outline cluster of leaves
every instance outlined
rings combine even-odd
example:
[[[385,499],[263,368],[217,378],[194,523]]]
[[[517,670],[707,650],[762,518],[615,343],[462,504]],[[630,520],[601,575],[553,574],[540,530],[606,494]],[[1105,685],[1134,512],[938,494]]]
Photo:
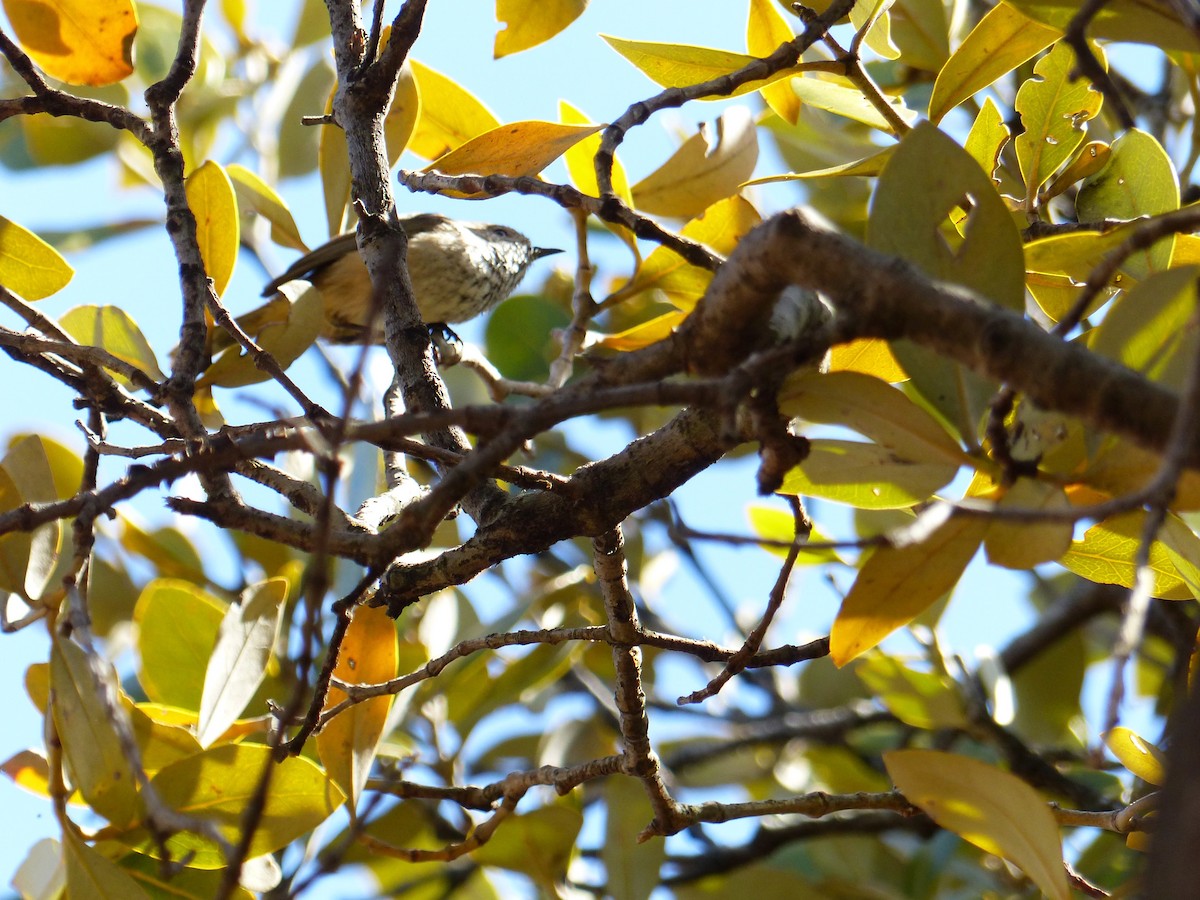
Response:
[[[12,780],[53,800],[63,839],[35,847],[17,878],[23,894],[130,897],[292,894],[347,864],[365,864],[391,896],[496,896],[500,869],[553,893],[576,886],[619,897],[644,897],[665,881],[681,896],[873,889],[904,897],[1033,890],[1057,898],[1129,885],[1164,768],[1156,749],[1127,728],[1107,729],[1121,772],[1097,770],[1079,704],[1086,669],[1112,653],[1112,631],[1093,622],[1129,592],[1148,625],[1138,656],[1138,689],[1166,710],[1186,685],[1197,625],[1188,600],[1200,599],[1199,483],[1194,466],[1200,211],[1185,203],[1199,151],[1185,102],[1200,93],[1200,34],[1166,2],[1114,0],[1086,17],[1053,0],[1005,0],[980,11],[957,0],[887,0],[802,7],[748,0],[746,52],[606,37],[609,46],[664,90],[605,127],[563,100],[556,121],[503,122],[463,85],[411,58],[399,72],[383,129],[389,167],[407,151],[429,164],[399,176],[408,188],[476,199],[511,191],[544,196],[575,212],[582,244],[591,214],[632,252],[628,271],[603,272],[606,295],[593,301],[588,260],[581,260],[571,314],[548,294],[489,320],[484,378],[493,396],[527,393],[531,402],[460,409],[487,453],[498,423],[527,429],[480,474],[510,482],[517,500],[604,494],[629,507],[529,524],[513,502],[466,543],[441,516],[419,541],[430,557],[393,566],[377,599],[405,612],[398,627],[358,581],[381,541],[421,531],[404,515],[377,535],[303,479],[261,461],[285,449],[335,475],[340,450],[372,495],[383,447],[436,426],[395,417],[396,433],[323,429],[318,438],[288,420],[241,425],[218,440],[186,423],[220,424],[212,391],[277,380],[321,429],[327,421],[283,373],[315,341],[323,309],[316,290],[286,291],[287,311],[172,395],[181,368],[117,306],[79,306],[52,320],[29,305],[61,291],[73,273],[60,253],[153,224],[137,219],[42,237],[0,218],[0,298],[32,331],[0,330],[0,347],[76,389],[89,413],[85,455],[38,434],[15,438],[0,464],[0,577],[9,628],[50,624],[49,662],[30,667],[25,684],[53,739],[4,763]],[[276,182],[317,172],[330,236],[343,232],[367,203],[354,122],[303,129],[301,115],[338,117],[340,92],[325,52],[324,3],[303,3],[286,60],[251,32],[245,5],[225,0],[220,13],[238,48],[232,57],[201,35],[192,74],[173,109],[196,250],[218,311],[240,254],[265,244],[308,250]],[[154,97],[186,60],[199,4],[180,14],[128,0],[4,2],[14,34],[0,85],[0,163],[17,170],[109,158],[127,185],[172,191]],[[784,431],[794,455],[770,487],[794,507],[752,506],[753,541],[784,558],[778,586],[740,651],[728,651],[631,603],[654,594],[665,532],[691,557],[693,534],[654,503],[744,439],[759,442],[765,471]],[[976,671],[966,671],[936,629],[945,601],[981,548],[989,565],[1037,573],[1033,602],[1052,614]],[[712,708],[674,743],[654,736],[670,653],[725,665],[703,700],[732,676],[766,698],[767,716]],[[755,272],[755,246],[797,190],[847,237],[850,256],[796,265],[809,280]],[[729,270],[765,288],[752,346],[726,335],[736,367],[690,379],[664,348],[702,341],[703,316],[729,293]],[[760,649],[796,565],[853,573],[827,640]],[[743,96],[636,183],[612,153],[629,130],[663,107]],[[234,531],[235,585],[180,527],[141,528],[126,508],[133,498],[196,473],[211,503],[171,497],[171,507]],[[587,411],[620,417],[663,456],[685,443],[677,473],[648,475],[636,442],[601,462],[570,449],[555,425]],[[584,12],[587,0],[497,0],[497,57],[550,41]],[[854,268],[875,277],[878,296],[901,269],[949,296],[945,323],[919,325],[852,289]],[[797,337],[764,337],[779,288],[791,279],[822,293],[835,312]],[[1143,420],[1105,397],[1121,377],[1145,388],[1146,406],[1181,397],[1159,440],[1118,420]],[[1167,60],[1162,90],[1152,95],[1107,66],[1104,40],[1139,41],[1139,59]],[[217,478],[231,471],[288,499],[289,517],[229,503]],[[494,569],[512,609],[475,604],[457,586],[502,560],[533,552],[529,566]],[[801,497],[853,508],[856,534],[830,543],[838,518],[808,522]],[[973,314],[1055,340],[1023,347],[969,331]],[[117,447],[105,429],[124,418],[155,433],[158,447]],[[701,824],[775,816],[740,846]],[[380,57],[423,5],[410,1],[390,30],[357,35]],[[756,177],[761,139],[771,140],[793,171]],[[1097,827],[1067,868],[1059,827]],[[217,159],[239,125],[256,168]],[[715,786],[737,786],[744,803],[679,803]],[[766,421],[730,437],[729,397]],[[478,456],[427,447],[430,466],[467,469]],[[486,725],[531,710],[537,723],[498,739]],[[96,472],[123,456],[155,456],[100,485]],[[607,359],[599,386],[573,374],[587,352]],[[604,845],[579,846],[584,821],[604,810]],[[535,439],[533,466],[497,468],[527,437]],[[920,651],[905,656],[883,640],[909,625]],[[450,372],[460,400],[479,401],[479,384]],[[314,838],[315,828],[343,809],[341,834]],[[661,839],[688,829],[706,845],[699,851]],[[570,184],[536,177],[561,157]],[[473,510],[467,484],[445,503]],[[1128,99],[1158,112],[1131,122]],[[849,13],[832,34],[819,16]],[[565,703],[572,720],[544,730]],[[701,423],[709,438],[671,431]]]

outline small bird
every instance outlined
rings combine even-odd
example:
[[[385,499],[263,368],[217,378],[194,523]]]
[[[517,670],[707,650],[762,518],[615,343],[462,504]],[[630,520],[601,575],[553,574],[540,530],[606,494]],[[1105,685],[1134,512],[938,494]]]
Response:
[[[509,297],[533,261],[562,251],[533,246],[527,237],[508,226],[455,220],[438,214],[417,214],[399,218],[408,238],[407,264],[418,309],[427,325],[440,326],[463,322],[490,310]],[[356,235],[352,232],[338,236],[303,256],[264,288],[263,296],[275,295],[264,305],[236,319],[239,325],[252,336],[271,324],[286,321],[289,303],[278,291],[279,286],[294,279],[308,280],[322,295],[324,319],[319,336],[333,343],[382,343],[383,330],[378,309],[375,322],[368,321],[373,311],[373,290],[365,264],[357,250]],[[219,350],[233,341],[223,332],[214,335],[213,350]]]

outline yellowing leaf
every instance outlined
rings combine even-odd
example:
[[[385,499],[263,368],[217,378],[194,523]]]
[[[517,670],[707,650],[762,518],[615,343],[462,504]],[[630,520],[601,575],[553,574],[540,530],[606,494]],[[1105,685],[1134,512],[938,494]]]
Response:
[[[261,215],[271,223],[271,237],[277,244],[304,252],[309,249],[303,241],[291,212],[282,198],[259,176],[240,164],[230,164],[226,170],[231,179],[242,214],[252,211]]]
[[[1073,542],[1072,547],[1059,561],[1064,567],[1092,582],[1133,587],[1136,570],[1134,562],[1140,543],[1144,512],[1136,511],[1113,516],[1089,528],[1081,541]],[[1191,595],[1161,541],[1155,541],[1150,547],[1149,566],[1153,579],[1152,594],[1165,599],[1187,599]]]
[[[4,0],[3,6],[18,40],[29,55],[48,75],[71,84],[101,85],[119,81],[132,73],[132,47],[138,24],[137,12],[132,0]]]
[[[1162,457],[1124,438],[1108,438],[1096,453],[1094,460],[1078,477],[1082,483],[1113,497],[1141,490],[1155,477],[1163,464]],[[1185,469],[1176,485],[1172,510],[1200,510],[1200,473]]]
[[[781,413],[815,423],[844,425],[911,461],[958,464],[967,462],[967,458],[958,444],[930,414],[918,406],[901,391],[878,379],[852,372],[829,373],[801,372],[788,377],[780,389],[778,403]]]
[[[341,712],[328,723],[317,736],[317,750],[329,776],[355,804],[369,775],[379,741],[383,734],[394,695],[388,694],[360,702]],[[361,606],[356,608],[339,650],[333,678],[348,684],[378,684],[396,677],[398,673],[398,645],[395,622],[388,616],[386,608]],[[330,688],[325,708],[331,708],[346,698],[345,692],[335,686]]]
[[[919,807],[937,823],[987,852],[1004,858],[1019,868],[1052,900],[1069,900],[1070,894],[1062,858],[1061,840],[1055,820],[1047,805],[1028,784],[1011,774],[968,757],[932,750],[896,750],[883,753],[884,764],[894,783],[910,802]]]
[[[162,381],[165,377],[159,367],[153,350],[137,325],[122,309],[114,306],[80,306],[69,311],[61,317],[60,324],[66,332],[82,344],[100,347],[117,357],[137,367],[153,380]],[[127,386],[129,382],[123,375],[113,373],[116,379]]]
[[[594,157],[600,146],[600,134],[592,134],[578,141],[565,152],[564,159],[572,182],[580,191],[591,196],[599,196],[599,189],[595,172]],[[612,181],[614,193],[628,204],[632,203],[627,177],[624,168],[615,158],[612,173]],[[559,100],[559,116],[564,124],[577,126],[590,124],[590,120],[577,108],[564,100]]]
[[[73,276],[74,270],[56,250],[31,232],[0,215],[0,283],[28,301],[40,300],[55,293],[67,284]]]
[[[412,59],[411,66],[421,100],[420,114],[414,131],[409,142],[409,150],[426,159],[435,159],[460,146],[475,137],[500,126],[500,120],[473,95],[446,76]]]
[[[752,116],[746,108],[735,106],[726,111],[718,120],[716,141],[710,144],[706,128],[702,126],[699,132],[687,139],[663,165],[633,186],[632,193],[636,209],[650,214],[679,218],[694,217],[713,204],[736,193],[742,183],[750,177],[758,158],[758,144]]]
[[[1107,164],[1111,154],[1111,145],[1102,141],[1092,141],[1081,147],[1074,160],[1055,177],[1051,183],[1041,192],[1040,199],[1043,202],[1060,194],[1075,183],[1100,171]]]
[[[39,526],[31,532],[16,531],[0,537],[0,587],[28,600],[41,598],[48,589],[64,546],[62,522],[52,521]],[[0,511],[7,511],[23,503],[49,502],[59,498],[45,439],[35,435],[16,439],[0,463]],[[62,496],[69,496],[78,487],[67,487]]]
[[[893,133],[893,127],[867,99],[859,89],[840,81],[815,77],[793,79],[791,86],[803,102],[840,116],[854,120],[888,133]],[[887,97],[887,101],[894,111],[905,123],[910,124],[916,121],[918,113],[907,108],[900,97]]]
[[[1035,65],[1034,76],[1023,83],[1016,96],[1015,107],[1021,117],[1024,131],[1015,138],[1016,154],[1025,183],[1027,204],[1031,207],[1038,191],[1083,142],[1086,135],[1086,123],[1099,112],[1103,97],[1086,79],[1075,77],[1076,60],[1073,49],[1065,43],[1059,43]]]
[[[895,151],[896,146],[892,145],[861,159],[847,163],[801,172],[793,172],[753,179],[745,185],[755,185],[785,181],[813,179],[835,176],[875,176],[881,173],[886,163]]]
[[[1071,522],[1025,522],[1007,521],[1001,518],[990,523],[984,544],[988,560],[993,564],[1020,570],[1030,569],[1039,564],[1056,560],[1070,548],[1073,530]],[[1070,505],[1062,488],[1032,478],[1021,478],[1007,490],[998,505],[1000,509],[1042,510],[1057,511],[1065,509]]]
[[[292,281],[279,286],[278,295],[269,305],[273,307],[268,323],[254,337],[261,348],[271,354],[282,368],[286,368],[315,342],[324,321],[324,304],[319,290],[306,282]],[[242,353],[242,348],[236,344],[227,348],[205,372],[198,385],[201,389],[213,386],[237,387],[264,381],[270,376],[255,365],[253,358]]]
[[[976,160],[987,174],[994,180],[1001,152],[1011,135],[996,104],[991,97],[987,97],[973,123],[963,148]]]
[[[684,87],[706,82],[737,71],[756,60],[756,56],[698,46],[628,40],[607,35],[600,35],[610,46],[661,87]],[[729,94],[721,94],[719,99],[759,90],[772,82],[797,74],[797,69],[786,69],[767,78],[745,83]]]
[[[202,747],[208,747],[239,717],[265,677],[267,666],[280,626],[288,586],[284,579],[272,579],[245,589],[238,603],[230,604],[222,621],[214,648],[207,665],[199,713],[197,737]]]
[[[857,372],[874,377],[889,383],[897,383],[907,380],[908,376],[893,355],[887,342],[879,339],[858,339],[848,343],[835,346],[831,352],[829,368],[830,373],[841,371]]]
[[[507,26],[496,34],[494,49],[494,59],[528,49],[550,39],[563,30],[582,14],[589,0],[496,0],[496,19]]]
[[[953,588],[978,548],[986,530],[986,524],[975,517],[950,517],[921,542],[899,548],[881,547],[871,553],[842,604],[830,632],[831,659],[840,667],[873,647],[898,628],[906,624]]]
[[[435,171],[448,175],[470,174],[520,176],[535,175],[577,143],[600,130],[601,125],[571,125],[541,121],[522,121],[505,124],[472,139],[429,164],[424,171]]]
[[[952,462],[908,459],[896,452],[874,444],[828,439],[815,439],[810,442],[810,453],[804,461],[786,474],[778,493],[817,497],[863,509],[896,509],[907,508],[924,501],[954,478],[959,464]]]
[[[313,762],[304,757],[289,757],[275,764],[271,748],[256,743],[223,744],[166,766],[150,780],[162,801],[185,814],[198,815],[214,825],[226,840],[234,843],[242,839],[243,813],[256,791],[265,767],[275,765],[262,816],[250,842],[249,857],[255,857],[278,850],[315,828],[345,801],[344,794]],[[203,869],[221,868],[226,862],[218,847],[192,832],[178,832],[166,839],[167,849],[176,860],[190,855],[189,866]],[[161,852],[155,839],[140,829],[127,837],[127,842],[141,852],[157,858]]]
[[[750,0],[747,27],[747,46],[750,56],[768,57],[784,43],[796,37],[791,27],[784,18],[773,0]],[[769,107],[784,120],[795,126],[799,114],[800,102],[787,79],[761,88],[761,95]]]
[[[156,579],[144,588],[135,608],[133,620],[138,626],[139,680],[148,697],[153,701],[192,710],[200,709],[206,670],[225,611],[224,605],[192,584],[175,579]]]
[[[1117,726],[1103,736],[1105,745],[1132,774],[1150,784],[1160,786],[1166,782],[1166,757],[1157,747],[1126,727]]]
[[[760,504],[751,504],[746,508],[747,516],[753,529],[758,536],[769,540],[791,542],[795,540],[795,517],[790,511]],[[823,548],[810,550],[801,548],[797,555],[797,564],[806,565],[843,561],[835,550]],[[813,543],[825,543],[828,539],[814,527],[807,537],[807,541]],[[786,557],[789,551],[783,547],[763,545],[765,551],[781,557]]]
[[[196,219],[197,240],[207,273],[214,283],[214,289],[218,296],[223,295],[234,269],[240,244],[240,223],[235,192],[229,177],[220,165],[210,160],[189,176],[185,186],[189,206]]]
[[[105,676],[116,680],[108,664],[99,660],[90,660],[82,648],[56,635],[51,646],[50,683],[54,724],[60,738],[71,782],[80,792],[91,808],[118,827],[129,827],[141,817],[143,810],[132,768],[122,748],[96,685],[93,666],[103,669]]]
[[[983,17],[938,73],[929,105],[929,118],[936,124],[950,110],[969,97],[986,87],[1048,46],[1061,35],[1061,30],[1036,22],[1007,3],[998,3]]]
[[[881,58],[892,60],[900,57],[900,51],[891,40],[889,10],[895,0],[870,0],[855,3],[850,12],[849,17],[852,25],[858,32],[867,27],[863,42]]]

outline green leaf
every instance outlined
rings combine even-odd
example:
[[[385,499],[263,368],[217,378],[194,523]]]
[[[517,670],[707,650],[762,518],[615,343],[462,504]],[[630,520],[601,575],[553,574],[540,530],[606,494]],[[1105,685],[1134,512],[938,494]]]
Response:
[[[988,176],[963,148],[930,124],[924,122],[907,134],[882,173],[872,204],[868,228],[868,243],[877,249],[909,260],[934,279],[963,285],[1001,305],[1022,312],[1024,307],[1024,261],[1020,236],[1010,214]],[[960,245],[952,246],[945,230],[947,221],[958,209],[967,211]]]
[[[272,853],[310,832],[343,803],[346,796],[314,763],[303,757],[289,757],[276,764],[271,748],[256,743],[224,744],[164,767],[150,781],[162,800],[177,811],[209,821],[232,844],[242,840],[243,813],[255,794],[266,767],[274,766],[262,816],[250,842],[249,857]],[[167,849],[176,860],[192,854],[188,865],[200,869],[219,868],[226,862],[218,847],[192,832],[177,832],[166,840]],[[139,851],[158,858],[160,852],[156,840],[140,830],[130,835],[127,843]]]
[[[1006,3],[998,3],[982,18],[938,73],[929,105],[929,118],[936,124],[951,109],[1026,61],[1056,40],[1061,34],[1061,30],[1040,24]]]
[[[831,658],[839,667],[875,646],[893,631],[909,622],[953,588],[983,539],[987,523],[972,517],[949,518],[921,542],[902,547],[880,547],[870,555],[841,605],[830,634]]]
[[[961,728],[967,725],[963,704],[953,680],[943,672],[931,671],[918,671],[883,653],[876,653],[858,661],[854,669],[855,674],[892,714],[907,724],[919,729]]]
[[[1061,840],[1056,823],[1047,805],[1030,786],[1012,774],[964,756],[931,750],[894,750],[884,754],[884,763],[890,776],[909,801],[923,810],[937,823],[985,851],[1002,857],[1021,869],[1051,900],[1069,900],[1070,894],[1062,858]]]
[[[1087,35],[1092,40],[1100,39],[1150,44],[1165,50],[1179,50],[1190,53],[1200,52],[1200,39],[1178,16],[1170,0],[1111,0],[1101,6],[1089,25]],[[1060,31],[1065,29],[1079,9],[1078,0],[1005,0],[1006,4],[1017,8],[1029,16]]]
[[[471,855],[477,864],[496,866],[526,874],[544,889],[550,890],[565,875],[577,835],[583,823],[582,813],[567,801],[534,810],[526,814],[510,816],[497,830],[491,839]]]
[[[1187,266],[1154,273],[1120,297],[1098,327],[1089,332],[1088,346],[1091,350],[1177,390],[1181,391],[1196,348],[1196,335],[1190,326],[1196,309],[1196,281],[1200,267]]]
[[[1179,209],[1180,195],[1177,175],[1168,154],[1152,135],[1135,128],[1124,133],[1113,142],[1108,163],[1100,172],[1086,179],[1080,188],[1075,202],[1080,222],[1092,222],[1108,218],[1133,219],[1142,216],[1152,216]],[[1168,236],[1148,249],[1133,254],[1125,262],[1124,269],[1140,280],[1152,272],[1165,270],[1170,265],[1174,244],[1174,236]]]
[[[1141,542],[1144,512],[1137,511],[1110,517],[1086,530],[1082,540],[1073,542],[1071,549],[1058,561],[1067,569],[1092,582],[1133,587],[1136,571],[1134,561]],[[1149,565],[1153,578],[1152,596],[1168,599],[1188,599],[1191,595],[1162,542],[1157,540],[1150,547]]]
[[[604,782],[606,819],[604,844],[601,854],[607,876],[604,893],[616,900],[647,900],[660,882],[660,868],[665,858],[665,841],[655,839],[639,843],[636,835],[652,821],[653,813],[640,782],[634,778],[614,775]]]
[[[198,712],[201,706],[207,669],[226,610],[226,606],[189,582],[172,579],[156,579],[145,586],[134,609],[134,621],[138,626],[138,646],[140,661],[139,680],[148,697],[155,702]]]
[[[793,89],[803,102],[836,115],[859,122],[888,133],[893,133],[892,126],[864,95],[862,91],[848,83],[816,77],[795,78],[791,83]],[[912,124],[918,117],[916,111],[909,109],[900,97],[884,97],[895,113],[907,124]]]
[[[129,827],[141,818],[143,810],[134,775],[97,689],[93,666],[105,669],[105,676],[115,682],[115,675],[108,671],[112,667],[99,660],[90,660],[84,650],[69,641],[56,636],[51,647],[50,682],[54,723],[60,739],[71,782],[82,795],[92,809],[120,828]]]
[[[767,540],[791,542],[795,540],[795,517],[790,511],[771,506],[751,503],[747,506],[746,511],[751,527],[758,536]],[[842,563],[844,562],[834,549],[816,549],[810,550],[801,548],[797,556],[797,565],[815,565],[833,562]],[[826,543],[829,539],[814,527],[807,537],[807,541],[813,543]],[[782,547],[764,545],[763,549],[772,554],[783,558],[788,555],[788,550]]]
[[[1039,189],[1074,153],[1086,138],[1087,122],[1099,112],[1103,97],[1086,79],[1074,77],[1076,65],[1074,52],[1066,43],[1059,43],[1036,63],[1033,77],[1023,83],[1016,96],[1015,105],[1025,129],[1015,140],[1016,154],[1025,183],[1027,208],[1033,208]]]
[[[243,591],[239,602],[230,604],[220,624],[216,642],[206,668],[198,719],[197,736],[201,746],[207,748],[239,717],[265,677],[267,665],[281,624],[288,583],[282,579],[272,579],[250,587]]]
[[[904,393],[881,380],[855,372],[834,372],[830,373],[800,372],[789,377],[780,388],[778,402],[780,413],[814,423],[841,425],[854,430],[909,460],[958,464],[968,461],[958,444],[931,415],[911,401]]]
[[[958,470],[958,463],[907,460],[893,450],[873,444],[830,439],[810,440],[810,453],[802,463],[788,472],[778,493],[816,497],[864,509],[888,509],[907,508],[929,499],[933,493],[950,482]]]
[[[120,359],[138,368],[154,381],[163,381],[165,377],[158,365],[155,353],[134,320],[123,310],[114,306],[98,306],[86,305],[73,308],[61,317],[60,326],[81,344],[100,347]],[[113,373],[114,378],[120,383],[127,387],[131,384],[122,374]]]
[[[126,870],[84,842],[73,829],[65,829],[63,837],[63,853],[66,865],[66,893],[68,898],[92,898],[96,900],[149,900],[149,896]]]
[[[40,300],[55,293],[69,283],[75,271],[55,249],[34,234],[6,218],[0,216],[0,284],[29,301]]]

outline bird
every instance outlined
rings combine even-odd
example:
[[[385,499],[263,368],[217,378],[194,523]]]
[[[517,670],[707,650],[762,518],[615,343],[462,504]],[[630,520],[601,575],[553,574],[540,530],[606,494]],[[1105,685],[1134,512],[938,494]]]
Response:
[[[451,324],[464,322],[492,309],[510,296],[533,261],[562,251],[534,246],[527,236],[505,225],[461,221],[437,214],[423,213],[399,217],[408,238],[407,263],[417,307],[427,325],[445,332]],[[271,298],[266,304],[237,318],[238,324],[250,335],[258,334],[265,326],[287,321],[290,303],[278,290],[285,282],[299,279],[309,281],[322,294],[323,320],[318,336],[329,342],[342,344],[383,343],[382,312],[376,309],[369,274],[357,248],[356,234],[348,231],[305,254],[265,286],[262,296]],[[212,351],[217,351],[233,343],[224,331],[213,334]]]

